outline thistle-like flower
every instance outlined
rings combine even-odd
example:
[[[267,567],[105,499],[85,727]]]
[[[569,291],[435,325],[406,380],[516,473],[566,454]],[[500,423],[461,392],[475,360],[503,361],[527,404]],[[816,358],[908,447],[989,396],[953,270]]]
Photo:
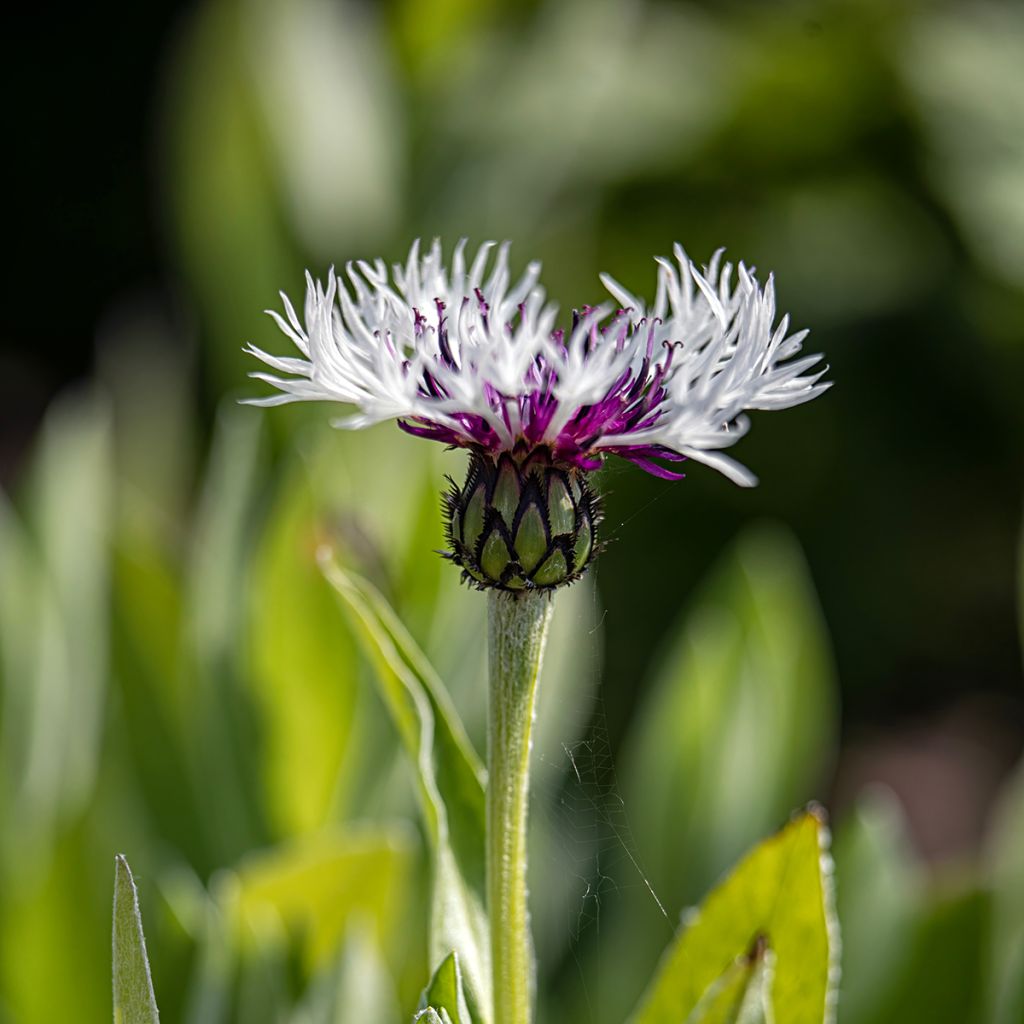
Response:
[[[249,401],[267,406],[298,400],[328,400],[354,406],[357,412],[334,421],[335,426],[355,429],[393,418],[408,433],[470,450],[470,467],[462,488],[454,484],[445,499],[451,557],[477,586],[513,590],[557,587],[580,576],[597,548],[598,502],[587,475],[615,454],[658,476],[677,480],[679,463],[688,458],[709,465],[744,487],[757,482],[751,472],[721,452],[747,433],[749,410],[786,408],[810,400],[825,390],[818,354],[797,358],[807,331],[790,332],[788,315],[777,323],[772,278],[761,288],[751,268],[722,261],[721,250],[701,272],[677,244],[674,261],[658,258],[656,298],[650,308],[606,274],[601,279],[613,301],[573,312],[570,323],[559,326],[557,307],[545,300],[536,262],[513,284],[508,265],[508,243],[483,245],[467,265],[465,240],[458,242],[447,270],[438,240],[424,255],[414,242],[405,266],[360,262],[346,265],[344,276],[330,272],[326,286],[309,276],[303,321],[283,293],[284,315],[268,311],[303,357],[277,357],[250,345],[246,349],[280,374],[252,373],[283,393]]]

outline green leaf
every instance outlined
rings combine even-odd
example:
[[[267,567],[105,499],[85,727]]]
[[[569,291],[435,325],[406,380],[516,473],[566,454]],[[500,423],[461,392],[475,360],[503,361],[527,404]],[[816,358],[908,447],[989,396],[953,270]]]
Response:
[[[0,1018],[5,1024],[46,1024],[50,1022],[109,1020],[111,1009],[111,947],[101,937],[111,923],[109,832],[136,832],[137,824],[120,817],[102,819],[105,838],[85,834],[83,827],[65,830],[43,854],[15,821],[0,828],[14,858],[5,865],[0,884],[2,899],[0,914]],[[68,937],[93,936],[101,941],[75,942]],[[118,794],[110,794],[111,804],[118,800]]]
[[[337,592],[373,669],[380,692],[405,747],[416,768],[420,802],[432,847],[434,879],[431,917],[430,956],[435,963],[455,949],[465,970],[468,993],[478,1017],[484,1020],[490,1001],[490,980],[488,930],[483,907],[483,854],[485,821],[483,771],[441,681],[386,601],[368,582],[342,568],[330,552],[325,550],[321,557],[322,570]]]
[[[659,899],[605,900],[604,920],[615,920],[611,931],[634,936],[627,949],[617,952],[618,983],[609,996],[611,1014],[623,1016],[650,974],[664,940],[666,917],[699,900],[724,870],[795,808],[811,801],[824,779],[836,728],[836,689],[827,633],[801,552],[791,534],[778,527],[761,526],[745,530],[717,565],[670,636],[669,645],[623,745],[618,771],[630,827],[631,857],[622,858],[617,880],[620,887],[642,880]]]
[[[1005,786],[997,806],[987,852],[994,895],[992,917],[990,1019],[994,1024],[1012,1024],[1024,1018],[1024,762]]]
[[[178,731],[188,755],[192,786],[199,804],[212,863],[229,863],[264,837],[259,816],[250,701],[238,678],[241,670],[237,638],[244,620],[245,603],[239,597],[247,592],[256,493],[261,476],[261,418],[228,401],[220,408],[192,535],[186,575],[183,638],[187,660],[178,688]]]
[[[372,923],[377,940],[390,930],[404,906],[413,852],[412,838],[405,829],[377,827],[360,831],[326,830],[284,843],[270,850],[245,857],[229,883],[223,882],[221,903],[238,924],[249,945],[273,945],[282,925],[292,936],[301,937],[305,961],[310,968],[318,971],[334,961],[351,921],[356,918]]]
[[[99,762],[108,674],[108,547],[113,496],[113,470],[109,408],[89,392],[69,394],[57,400],[48,411],[32,467],[23,524],[5,502],[0,502],[0,666],[4,688],[0,754],[4,762],[4,781],[13,780],[9,812],[17,819],[19,837],[44,839],[59,820],[80,810],[91,794]]]
[[[873,1024],[884,1016],[882,1009],[909,960],[922,893],[922,878],[912,855],[902,813],[894,795],[880,787],[864,792],[837,832],[834,848],[838,915],[843,927],[843,968],[840,990],[843,1024]]]
[[[739,958],[712,984],[686,1020],[686,1024],[760,1024],[771,1020],[770,997],[774,956],[764,942],[756,942],[750,952]]]
[[[918,1021],[930,1024],[992,1024],[993,1020],[984,1010],[985,988],[991,968],[989,944],[993,910],[992,894],[966,880],[967,884],[946,885],[934,890],[919,919],[910,943],[909,963],[900,969],[896,994],[890,995],[873,1021]]]
[[[421,998],[421,1009],[432,1007],[442,1012],[446,1011],[453,1024],[472,1024],[472,1019],[469,1012],[463,988],[461,972],[457,953],[451,952],[439,965]]]
[[[121,854],[115,858],[115,882],[113,912],[113,995],[115,1024],[158,1024],[159,1018],[148,962],[136,887],[126,860]]]
[[[756,955],[762,945],[774,955],[774,969],[770,1002],[775,1020],[789,1024],[818,1024],[833,1020],[838,949],[837,923],[832,910],[832,886],[826,849],[828,833],[816,813],[810,812],[799,816],[778,834],[758,845],[706,899],[667,950],[655,977],[631,1020],[633,1024],[677,1024],[686,1021],[716,985],[729,989],[728,971],[734,970],[737,958]]]
[[[826,631],[802,555],[792,535],[777,527],[758,527],[742,534],[671,635],[672,643],[625,745],[619,769],[636,845],[654,887],[670,911],[696,900],[728,865],[794,807],[812,800],[825,771],[836,727],[834,674]]]
[[[345,943],[338,961],[313,980],[308,996],[292,1018],[292,1024],[385,1024],[402,1019],[393,983],[382,960],[377,942],[367,920],[357,917],[349,926]]]

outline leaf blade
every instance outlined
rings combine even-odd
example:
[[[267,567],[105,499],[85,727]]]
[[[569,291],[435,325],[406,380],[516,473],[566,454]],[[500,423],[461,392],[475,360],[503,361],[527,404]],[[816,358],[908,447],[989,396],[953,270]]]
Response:
[[[455,949],[465,970],[467,993],[478,1017],[486,1022],[491,1001],[489,931],[483,907],[485,802],[482,769],[440,680],[382,596],[367,581],[342,568],[330,550],[321,552],[321,570],[335,589],[372,669],[381,694],[417,773],[420,803],[431,844],[434,878],[431,909],[430,956],[435,963]]]
[[[159,1017],[146,949],[136,886],[126,859],[121,854],[115,858],[115,878],[112,939],[114,1024],[158,1024]]]
[[[432,1008],[439,1012],[447,1012],[452,1024],[473,1024],[464,992],[458,954],[453,951],[439,964],[422,996],[420,1006],[423,1010]]]
[[[711,986],[745,953],[762,939],[776,956],[771,1002],[777,1019],[793,1024],[818,1024],[833,1020],[837,977],[838,932],[832,909],[831,866],[827,856],[828,832],[813,810],[802,815],[750,852],[726,879],[715,888],[670,945],[653,980],[631,1020],[631,1024],[676,1024],[692,1013]]]

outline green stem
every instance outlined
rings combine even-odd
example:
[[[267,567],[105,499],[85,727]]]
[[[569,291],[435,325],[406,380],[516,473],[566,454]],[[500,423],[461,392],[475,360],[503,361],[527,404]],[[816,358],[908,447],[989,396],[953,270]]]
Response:
[[[531,1019],[533,967],[527,898],[527,817],[530,749],[536,690],[552,603],[548,592],[507,593],[492,591],[489,600],[489,663],[490,675],[488,752],[487,827],[487,891],[493,975],[494,1024],[529,1024]]]

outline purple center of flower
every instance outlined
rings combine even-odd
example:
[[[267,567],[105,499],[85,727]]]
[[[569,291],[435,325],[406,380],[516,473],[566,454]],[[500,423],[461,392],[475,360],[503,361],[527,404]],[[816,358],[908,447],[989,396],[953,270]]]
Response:
[[[620,352],[635,339],[636,332],[646,331],[646,351],[639,366],[625,369],[597,402],[574,408],[553,437],[550,428],[561,408],[555,393],[560,364],[539,353],[524,375],[523,389],[515,395],[504,394],[488,383],[483,386],[488,405],[514,438],[514,446],[547,447],[554,462],[588,471],[599,469],[604,453],[616,454],[653,475],[666,479],[679,479],[685,475],[654,461],[679,463],[686,457],[664,446],[639,443],[595,448],[601,438],[642,432],[657,424],[668,396],[665,385],[677,343],[662,342],[663,352],[655,359],[655,332],[659,322],[643,320],[633,324],[627,310],[621,310],[606,324],[592,323],[583,338],[584,352],[588,357],[598,345],[614,344]],[[397,424],[409,434],[455,446],[477,448],[495,454],[510,447],[483,415],[465,412],[448,415],[458,426],[419,417],[400,419]],[[417,338],[432,330],[437,338],[437,362],[446,369],[459,369],[448,339],[448,322],[444,302],[435,299],[436,325],[432,325],[419,309],[414,309],[414,328]],[[450,397],[437,375],[428,368],[422,372],[419,388],[421,397],[442,402]],[[475,293],[482,321],[486,328],[490,310],[479,288]],[[594,311],[588,307],[574,313],[572,331],[575,337],[581,321]],[[565,350],[565,332],[560,329],[552,332],[552,341]]]

